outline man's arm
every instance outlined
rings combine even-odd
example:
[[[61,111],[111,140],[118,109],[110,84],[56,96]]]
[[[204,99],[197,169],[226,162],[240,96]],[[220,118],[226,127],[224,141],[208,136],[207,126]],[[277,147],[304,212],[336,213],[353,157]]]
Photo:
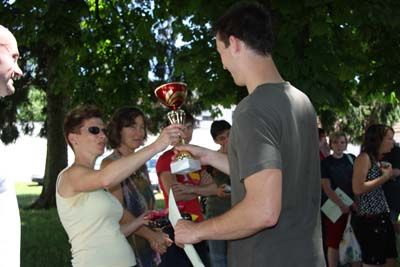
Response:
[[[191,153],[195,158],[199,159],[202,165],[209,165],[229,175],[230,174],[229,165],[228,159],[226,154],[198,146],[192,145],[180,145],[182,146],[177,146],[176,145],[175,150],[180,151],[187,151]]]
[[[248,177],[243,181],[246,189],[246,195],[243,200],[238,203],[231,209],[222,215],[199,223],[193,223],[186,221],[180,220],[175,229],[175,241],[182,244],[192,243],[196,243],[202,240],[226,240],[237,239],[249,236],[265,228],[274,226],[277,222],[279,218],[281,210],[282,186],[282,173],[280,169],[265,169]]]

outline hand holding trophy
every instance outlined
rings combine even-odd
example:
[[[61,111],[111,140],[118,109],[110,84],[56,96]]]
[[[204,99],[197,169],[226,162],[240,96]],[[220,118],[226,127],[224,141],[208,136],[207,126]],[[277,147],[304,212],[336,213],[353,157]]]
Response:
[[[185,112],[182,110],[180,108],[184,101],[187,95],[187,85],[184,83],[176,82],[172,82],[160,86],[155,89],[155,94],[162,104],[171,109],[172,110],[166,114],[171,124],[172,123],[185,125]],[[193,159],[193,157],[188,151],[182,151],[176,156],[176,160],[171,163],[171,174],[184,174],[200,170],[201,168],[200,161]],[[184,140],[181,138],[179,143],[184,144]]]

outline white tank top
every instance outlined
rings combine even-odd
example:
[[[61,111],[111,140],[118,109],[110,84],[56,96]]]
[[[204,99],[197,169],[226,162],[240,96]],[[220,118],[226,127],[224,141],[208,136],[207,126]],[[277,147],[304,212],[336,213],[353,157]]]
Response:
[[[136,265],[135,255],[125,237],[121,232],[119,222],[123,213],[123,209],[119,201],[108,192],[102,189],[90,192],[83,192],[71,197],[63,197],[59,195],[58,186],[61,176],[57,178],[56,191],[56,198],[57,210],[62,224],[68,236],[71,245],[72,259],[72,265],[75,267],[98,267],[102,266],[107,267],[126,267]]]

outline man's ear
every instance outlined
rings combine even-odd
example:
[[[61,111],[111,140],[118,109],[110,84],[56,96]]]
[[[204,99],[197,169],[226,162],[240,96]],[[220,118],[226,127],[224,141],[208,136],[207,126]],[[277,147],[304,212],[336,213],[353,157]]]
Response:
[[[230,42],[229,48],[232,54],[233,55],[234,55],[241,51],[243,46],[243,42],[239,39],[232,35],[230,36],[229,37],[229,44]]]

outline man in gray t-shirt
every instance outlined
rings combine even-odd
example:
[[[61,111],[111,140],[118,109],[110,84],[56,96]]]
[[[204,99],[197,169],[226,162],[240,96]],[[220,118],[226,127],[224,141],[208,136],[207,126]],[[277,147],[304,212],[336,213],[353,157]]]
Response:
[[[314,109],[306,96],[287,82],[272,84],[264,84],[257,87],[251,94],[241,101],[235,110],[228,149],[232,191],[232,205],[236,205],[246,197],[245,179],[263,170],[281,170],[281,209],[279,219],[273,227],[266,228],[251,236],[237,240],[231,242],[230,258],[233,266],[262,266],[267,263],[271,266],[320,266],[318,256],[322,247],[319,224],[320,188],[319,152],[316,119]]]
[[[240,3],[235,5],[214,24],[217,48],[224,66],[231,74],[236,84],[240,86],[246,86],[249,95],[239,103],[234,113],[228,149],[228,158],[222,154],[203,148],[191,146],[176,147],[177,150],[187,150],[200,159],[203,164],[212,166],[230,174],[232,191],[232,208],[222,215],[196,224],[186,221],[179,221],[175,228],[175,241],[182,244],[199,242],[201,240],[232,240],[228,258],[229,266],[257,266],[284,267],[288,266],[317,267],[325,266],[322,248],[320,217],[320,175],[317,121],[314,109],[306,95],[282,79],[271,56],[272,38],[270,15],[262,6],[254,3]]]

